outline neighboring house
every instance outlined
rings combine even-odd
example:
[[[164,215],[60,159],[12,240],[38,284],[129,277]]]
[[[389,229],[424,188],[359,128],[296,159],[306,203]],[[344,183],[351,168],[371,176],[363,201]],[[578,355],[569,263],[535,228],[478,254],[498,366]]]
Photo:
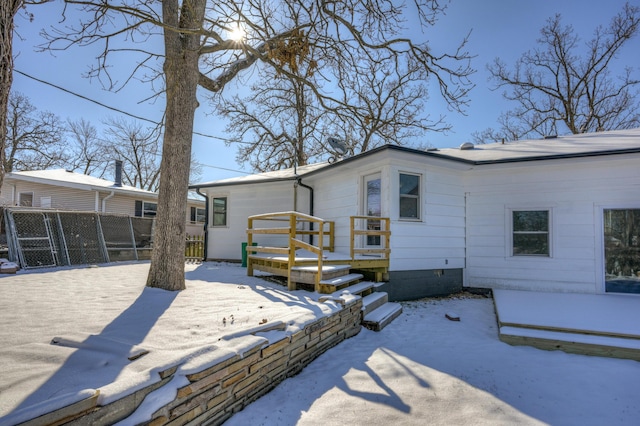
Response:
[[[335,222],[335,251],[347,253],[350,243],[348,220],[352,215],[371,215],[391,218],[391,231],[388,282],[383,288],[393,300],[409,299],[455,291],[464,287],[591,293],[617,292],[640,293],[640,129],[634,129],[484,145],[463,144],[460,149],[419,150],[387,145],[332,164],[325,163],[298,167],[296,175],[292,169],[193,185],[208,197],[207,259],[241,259],[241,242],[246,241],[247,217],[257,214],[293,210]],[[375,245],[380,241],[370,240],[366,244]]]
[[[36,208],[81,211],[90,211],[120,214],[131,216],[155,217],[158,197],[157,193],[121,184],[122,183],[102,179],[61,169],[53,170],[15,172],[6,173],[0,193],[0,206],[19,206]],[[191,199],[187,200],[186,232],[190,235],[202,235],[204,231],[204,223],[205,205],[203,199]]]

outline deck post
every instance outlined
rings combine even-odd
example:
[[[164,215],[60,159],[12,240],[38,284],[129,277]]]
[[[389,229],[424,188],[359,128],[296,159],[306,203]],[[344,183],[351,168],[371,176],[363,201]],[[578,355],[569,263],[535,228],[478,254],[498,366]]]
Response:
[[[318,255],[318,259],[317,272],[315,279],[315,283],[314,288],[315,292],[320,293],[320,281],[322,280],[323,270],[323,247],[324,237],[323,232],[325,223],[320,221],[319,230],[319,236],[318,238],[320,242],[319,247],[320,251]]]
[[[296,235],[296,218],[295,214],[289,214],[289,228],[288,253],[287,280],[288,290],[292,291],[296,290],[296,283],[292,282],[291,275],[291,270],[295,263],[295,255],[296,257],[295,246],[293,242]]]
[[[250,257],[250,253],[247,248],[252,246],[253,240],[252,242],[253,235],[252,231],[253,227],[253,220],[250,216],[248,219],[247,240],[247,246],[245,247],[247,263],[247,276],[253,276],[253,269],[252,260]]]

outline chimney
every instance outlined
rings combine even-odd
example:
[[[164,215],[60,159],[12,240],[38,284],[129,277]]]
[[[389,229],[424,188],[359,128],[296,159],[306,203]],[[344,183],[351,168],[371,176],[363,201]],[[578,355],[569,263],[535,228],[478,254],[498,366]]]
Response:
[[[123,186],[122,185],[122,161],[120,160],[115,160],[115,175],[114,186],[119,187]]]

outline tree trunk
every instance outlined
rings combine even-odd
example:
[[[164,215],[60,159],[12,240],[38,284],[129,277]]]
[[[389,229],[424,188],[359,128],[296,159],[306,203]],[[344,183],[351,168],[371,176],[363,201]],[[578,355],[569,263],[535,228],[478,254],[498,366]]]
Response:
[[[14,18],[23,3],[23,0],[3,0],[0,4],[0,187],[2,186],[5,172],[4,167],[6,143],[6,128],[8,105],[8,101],[13,79],[13,63],[12,44],[14,28]]]
[[[153,250],[147,286],[175,291],[185,289],[184,266],[185,257],[186,214],[193,125],[197,102],[196,93],[199,76],[198,58],[200,37],[193,29],[202,27],[206,0],[183,0],[181,9],[177,0],[163,0],[163,12],[165,47],[165,59],[164,70],[166,86],[166,101],[165,124],[157,214]]]

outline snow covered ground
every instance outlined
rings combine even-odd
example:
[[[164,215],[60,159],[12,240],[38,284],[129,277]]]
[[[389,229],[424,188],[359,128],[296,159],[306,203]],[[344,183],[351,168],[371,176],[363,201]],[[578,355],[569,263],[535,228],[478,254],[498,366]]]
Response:
[[[405,302],[403,314],[379,334],[366,330],[325,353],[304,370],[229,420],[229,425],[362,424],[472,424],[637,425],[640,418],[640,362],[542,351],[528,347],[513,347],[499,341],[492,299],[475,297]],[[222,337],[281,320],[294,329],[337,308],[332,304],[317,304],[318,295],[302,291],[288,292],[283,286],[248,276],[241,266],[208,262],[201,265],[187,265],[187,291],[172,293],[144,287],[148,264],[120,264],[96,267],[30,271],[0,278],[0,368],[0,425],[15,423],[16,413],[33,411],[34,404],[46,411],[83,389],[100,389],[103,402],[125,394],[148,381],[152,369],[207,353]],[[132,362],[126,357],[144,350],[150,353]],[[462,321],[449,321],[444,314],[455,312]],[[57,336],[63,345],[49,343]]]

